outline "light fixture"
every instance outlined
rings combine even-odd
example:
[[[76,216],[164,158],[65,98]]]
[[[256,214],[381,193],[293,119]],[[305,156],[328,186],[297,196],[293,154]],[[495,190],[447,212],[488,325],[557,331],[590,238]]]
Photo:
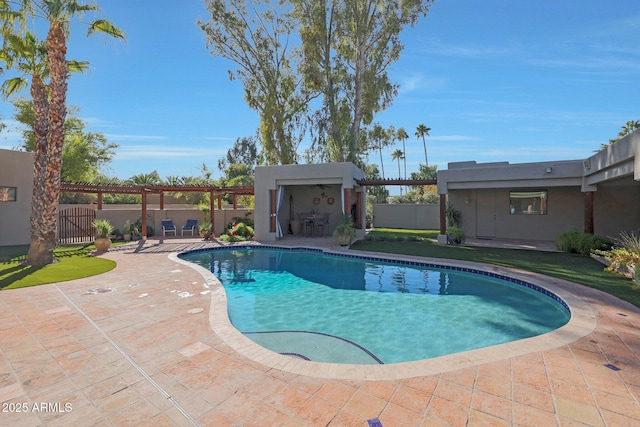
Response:
[[[552,167],[548,167],[545,169],[545,173],[552,173],[552,169],[553,171]]]
[[[464,203],[468,205],[470,203],[470,199],[469,198],[465,198]]]

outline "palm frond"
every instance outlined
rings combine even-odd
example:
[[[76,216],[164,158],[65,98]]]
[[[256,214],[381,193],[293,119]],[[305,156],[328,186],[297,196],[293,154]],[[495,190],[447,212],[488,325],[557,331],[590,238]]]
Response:
[[[116,38],[126,39],[125,33],[120,29],[114,25],[108,20],[104,19],[100,19],[92,22],[89,26],[87,33],[88,36],[93,34],[95,32],[101,32]]]
[[[87,69],[89,68],[89,62],[87,61],[67,60],[67,67],[70,73],[71,72],[82,72]]]
[[[16,78],[9,79],[4,82],[0,88],[2,95],[6,98],[15,93],[19,92],[28,86],[28,82],[26,78],[22,77],[14,77]]]

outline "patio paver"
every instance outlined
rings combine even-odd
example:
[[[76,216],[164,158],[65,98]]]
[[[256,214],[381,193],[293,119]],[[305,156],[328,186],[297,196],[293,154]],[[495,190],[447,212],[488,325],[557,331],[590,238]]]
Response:
[[[117,268],[103,275],[56,284],[0,292],[0,426],[199,425],[367,426],[367,420],[379,419],[383,426],[480,425],[514,426],[585,425],[640,425],[640,310],[609,295],[576,285],[575,289],[587,300],[598,319],[593,333],[567,345],[427,376],[390,380],[329,379],[297,374],[260,364],[240,354],[215,334],[209,322],[210,309],[226,311],[226,307],[211,307],[210,287],[198,272],[168,259],[168,253],[194,245],[205,246],[196,239],[165,239],[122,247],[102,255],[118,262]]]

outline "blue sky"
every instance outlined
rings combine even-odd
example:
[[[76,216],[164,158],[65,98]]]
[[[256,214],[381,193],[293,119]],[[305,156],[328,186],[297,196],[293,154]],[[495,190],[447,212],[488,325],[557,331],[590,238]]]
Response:
[[[414,172],[424,160],[422,144],[414,135],[416,125],[423,123],[432,129],[427,140],[429,162],[444,170],[449,162],[473,160],[480,162],[507,161],[514,163],[585,158],[615,135],[626,121],[640,119],[640,3],[636,0],[597,1],[593,0],[438,0],[427,17],[401,35],[405,49],[390,71],[392,79],[400,85],[399,94],[390,108],[376,117],[383,126],[405,127],[411,138],[407,142],[407,169]],[[90,131],[102,132],[111,141],[121,145],[105,174],[122,178],[155,170],[161,175],[198,175],[200,166],[205,162],[218,178],[217,162],[238,137],[254,135],[259,116],[245,105],[241,82],[228,80],[227,69],[233,66],[229,61],[211,56],[205,46],[205,35],[196,25],[197,18],[208,20],[203,1],[131,0],[99,0],[103,14],[127,32],[127,42],[107,40],[101,35],[86,38],[84,26],[74,23],[67,57],[91,62],[91,71],[71,76],[67,103],[77,106]],[[19,146],[10,102],[2,101],[0,116],[9,128],[0,134],[0,149]],[[392,146],[384,154],[386,177],[397,176],[398,166],[391,161]],[[379,163],[377,152],[370,157],[371,163]]]

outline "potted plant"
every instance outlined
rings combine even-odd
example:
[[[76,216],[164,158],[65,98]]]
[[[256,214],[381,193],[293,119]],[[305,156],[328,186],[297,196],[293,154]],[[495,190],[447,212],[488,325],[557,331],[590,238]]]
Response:
[[[348,246],[351,242],[352,238],[354,238],[356,234],[356,231],[353,225],[353,221],[350,215],[344,215],[340,221],[338,225],[333,232],[333,236],[339,245],[344,246]]]
[[[96,231],[96,237],[94,243],[95,246],[98,251],[107,251],[111,244],[110,234],[114,231],[114,226],[106,219],[98,219],[93,222],[93,225]]]
[[[460,244],[464,243],[466,238],[464,231],[460,228],[455,226],[451,226],[446,229],[447,239],[447,244]]]
[[[123,229],[123,239],[128,242],[129,241],[131,240],[131,224],[129,220],[128,220],[126,221],[125,221]]]
[[[199,225],[199,231],[202,238],[204,238],[208,236],[211,232],[211,223],[209,222],[204,222],[200,224]]]

